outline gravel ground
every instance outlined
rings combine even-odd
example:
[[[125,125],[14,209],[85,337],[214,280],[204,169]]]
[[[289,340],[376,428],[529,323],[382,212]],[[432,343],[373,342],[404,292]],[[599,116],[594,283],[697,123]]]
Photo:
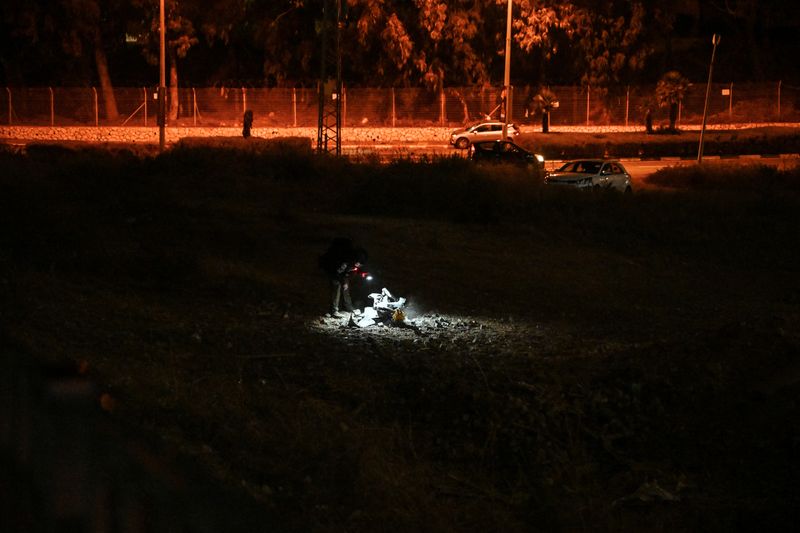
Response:
[[[797,519],[797,455],[800,324],[796,236],[797,199],[791,191],[762,194],[539,195],[530,199],[519,219],[461,222],[435,217],[443,202],[432,202],[430,217],[357,214],[316,209],[308,200],[311,186],[323,189],[331,180],[302,181],[303,160],[296,162],[298,180],[241,175],[200,156],[149,161],[144,174],[125,161],[40,154],[35,162],[7,161],[12,171],[1,175],[0,311],[6,336],[37,357],[80,359],[115,405],[114,416],[143,434],[155,436],[226,486],[243,487],[287,531],[525,531],[538,530],[679,531],[784,530]],[[328,289],[315,261],[334,236],[349,235],[370,252],[370,265],[381,285],[409,301],[406,327],[352,327],[348,319],[323,318]],[[473,213],[486,207],[483,188],[465,185],[460,198],[451,189],[426,192]],[[369,194],[378,203],[406,192],[395,188]],[[511,197],[491,196],[506,208],[516,205]],[[399,186],[412,187],[412,171]]]
[[[39,126],[0,126],[0,140],[35,141],[51,141],[55,140],[93,142],[113,142],[158,143],[158,129],[154,127],[61,127]],[[342,128],[342,143],[346,145],[412,143],[439,144],[448,142],[450,132],[458,126],[448,127],[402,128]],[[237,127],[169,127],[166,130],[166,142],[173,143],[184,137],[219,136],[241,137],[241,129]],[[270,138],[292,136],[306,137],[313,141],[316,137],[316,128],[262,128],[256,127],[251,131],[254,137]],[[643,127],[637,126],[557,126],[550,129],[554,132],[610,133],[619,132],[643,132]],[[789,127],[799,127],[800,123],[744,123],[742,124],[718,124],[706,126],[711,130],[731,130],[774,126]],[[699,130],[701,126],[684,124],[681,129],[689,131]],[[522,126],[522,132],[541,131],[533,126]]]

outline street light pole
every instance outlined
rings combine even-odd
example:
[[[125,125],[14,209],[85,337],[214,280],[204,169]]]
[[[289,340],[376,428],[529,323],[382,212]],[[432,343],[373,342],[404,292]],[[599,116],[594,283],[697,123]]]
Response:
[[[704,133],[706,126],[708,110],[710,92],[712,80],[713,67],[715,56],[716,48],[720,41],[721,37],[719,34],[713,34],[712,41],[713,46],[708,78],[705,100],[703,117],[700,135],[697,162],[702,163],[704,140]]]
[[[158,114],[159,136],[159,145],[160,151],[164,151],[165,145],[166,104],[166,92],[165,53],[165,25],[164,0],[160,0],[159,13],[160,49],[159,59],[160,63],[160,78],[158,90]]]
[[[510,83],[510,64],[511,42],[512,12],[512,0],[508,0],[507,9],[507,27],[505,49],[505,69],[504,74],[505,110],[504,108],[505,115],[502,132],[503,141],[508,139],[508,124],[510,120],[511,104],[512,97]]]

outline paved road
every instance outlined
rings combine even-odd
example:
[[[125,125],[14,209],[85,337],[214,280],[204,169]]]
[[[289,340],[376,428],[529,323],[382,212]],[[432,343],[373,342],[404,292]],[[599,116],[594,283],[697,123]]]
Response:
[[[445,144],[432,144],[394,145],[389,144],[373,145],[343,145],[343,153],[349,156],[378,157],[383,160],[388,160],[399,157],[410,157],[415,158],[447,156],[457,155],[463,157],[467,155],[467,150],[456,150]],[[634,181],[640,188],[645,186],[642,180],[662,168],[673,166],[687,166],[695,164],[695,160],[683,160],[679,158],[666,158],[659,160],[643,160],[628,158],[622,158],[621,160],[632,176]],[[745,165],[754,163],[770,165],[783,169],[795,167],[800,165],[800,156],[794,155],[777,157],[763,157],[755,155],[724,159],[733,164]],[[547,169],[552,170],[561,165],[562,161],[553,160],[545,163]],[[706,156],[703,161],[719,161],[720,157],[712,156]]]

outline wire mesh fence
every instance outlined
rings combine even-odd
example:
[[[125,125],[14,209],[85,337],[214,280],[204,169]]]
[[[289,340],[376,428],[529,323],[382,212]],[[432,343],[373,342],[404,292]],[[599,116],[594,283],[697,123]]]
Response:
[[[110,96],[98,88],[37,87],[31,88],[6,87],[0,96],[0,125],[56,126],[152,126],[156,124],[157,103],[155,87],[117,87]],[[346,88],[342,95],[342,125],[346,127],[381,127],[456,126],[487,117],[500,118],[502,87],[447,87],[439,92],[418,88]],[[168,92],[169,125],[178,126],[239,126],[245,109],[253,110],[257,127],[317,127],[318,92],[313,88],[270,88],[214,87],[210,88],[183,88]],[[550,113],[551,126],[632,126],[644,124],[646,111],[650,108],[655,126],[664,124],[668,119],[668,108],[657,106],[654,86],[598,88],[581,86],[550,86],[559,103]],[[740,84],[714,83],[710,90],[708,124],[800,122],[800,87],[777,82]],[[707,84],[691,84],[678,105],[677,125],[699,125],[702,120]],[[525,86],[513,88],[511,121],[523,124],[540,125],[541,116],[534,104],[537,88]]]

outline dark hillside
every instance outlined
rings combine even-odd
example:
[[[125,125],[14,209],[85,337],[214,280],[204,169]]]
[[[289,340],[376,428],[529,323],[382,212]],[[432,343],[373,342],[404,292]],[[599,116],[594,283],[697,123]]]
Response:
[[[316,158],[290,147],[252,151],[185,145],[158,157],[53,146],[0,154],[0,317],[4,339],[39,359],[82,361],[103,392],[114,398],[112,417],[122,425],[153,436],[228,487],[241,486],[286,530],[309,531],[788,530],[797,523],[800,366],[800,296],[797,173],[771,173],[765,189],[755,182],[663,173],[652,178],[675,189],[629,196],[550,190],[514,169],[474,167],[462,159],[374,164]],[[409,299],[409,328],[349,328],[345,320],[323,319],[327,289],[315,262],[331,238],[347,234],[367,248],[378,285]]]

